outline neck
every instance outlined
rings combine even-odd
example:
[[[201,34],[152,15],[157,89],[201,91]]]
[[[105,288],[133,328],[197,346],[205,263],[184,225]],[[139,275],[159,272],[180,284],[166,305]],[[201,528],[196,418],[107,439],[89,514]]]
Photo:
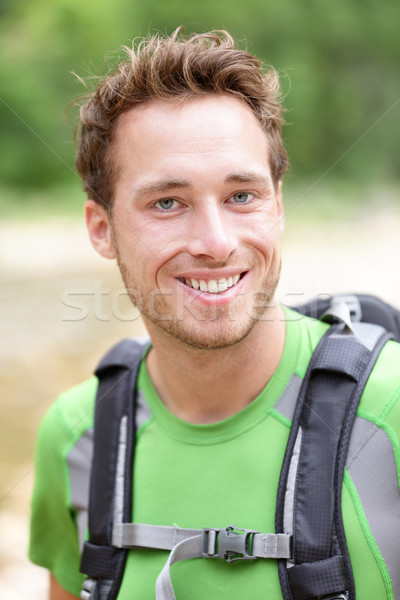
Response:
[[[220,349],[199,350],[191,348],[147,323],[153,343],[153,347],[148,356],[147,365],[153,383],[162,401],[171,412],[180,418],[189,422],[203,424],[220,421],[242,410],[260,393],[274,373],[282,356],[285,338],[285,325],[282,309],[278,307],[271,320],[258,322],[244,339],[235,345]]]

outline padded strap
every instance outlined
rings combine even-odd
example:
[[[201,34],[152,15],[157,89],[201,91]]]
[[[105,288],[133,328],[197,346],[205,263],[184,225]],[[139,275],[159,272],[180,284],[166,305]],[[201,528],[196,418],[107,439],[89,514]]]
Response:
[[[335,556],[321,561],[310,563],[305,563],[291,567],[288,571],[290,586],[294,595],[297,600],[305,600],[342,592],[345,592],[347,587],[347,580],[343,556]]]
[[[108,355],[110,362],[108,367],[105,357],[95,374],[99,377],[99,383],[95,407],[94,448],[91,474],[89,514],[89,526],[90,540],[93,544],[102,545],[109,545],[111,541],[110,536],[110,521],[112,516],[120,432],[120,421],[126,414],[128,418],[128,439],[133,440],[134,430],[134,412],[136,380],[143,350],[142,346],[128,344],[126,340],[112,350]],[[129,348],[129,361],[124,365],[115,365],[114,353],[118,356],[123,348]],[[131,493],[125,501],[124,520],[130,520],[131,514]],[[129,470],[125,473],[129,478]],[[134,443],[130,444],[134,449]]]
[[[92,578],[109,579],[113,579],[118,558],[120,554],[118,549],[108,546],[100,546],[85,542],[84,551],[81,563],[81,571]]]
[[[113,580],[110,593],[106,595],[107,600],[114,600],[117,596],[125,566],[126,556],[125,550],[111,548],[111,537],[113,520],[116,516],[119,520],[130,521],[132,512],[132,473],[135,442],[136,383],[140,362],[146,346],[131,340],[124,340],[110,351],[103,359],[96,372],[99,382],[95,406],[94,449],[91,473],[89,508],[89,543],[85,544],[82,557],[81,570],[85,575]]]
[[[287,600],[305,600],[332,593],[348,591],[350,600],[355,598],[354,584],[341,515],[341,492],[345,459],[357,407],[366,382],[382,347],[389,337],[381,327],[361,324],[357,324],[357,333],[362,333],[361,337],[350,334],[348,328],[343,325],[333,325],[321,340],[314,353],[301,389],[279,483],[276,520],[276,531],[283,531],[286,486],[296,439],[301,439],[293,507],[293,550],[294,566],[287,565],[285,561],[280,561],[279,568],[283,597]],[[334,589],[326,583],[330,581],[339,586]]]
[[[352,336],[341,337],[334,334],[328,337],[316,352],[311,369],[309,385],[300,421],[302,432],[301,451],[296,482],[295,503],[296,509],[293,532],[294,540],[294,560],[296,564],[322,560],[332,556],[333,520],[335,504],[336,463],[338,451],[338,444],[348,409],[349,401],[353,396],[358,381],[369,360],[369,351]]]

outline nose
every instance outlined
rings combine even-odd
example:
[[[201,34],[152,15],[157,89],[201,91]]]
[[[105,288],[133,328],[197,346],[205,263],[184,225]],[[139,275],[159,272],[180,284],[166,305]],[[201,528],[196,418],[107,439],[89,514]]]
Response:
[[[238,245],[237,234],[233,225],[223,207],[212,203],[204,205],[192,215],[191,229],[188,233],[189,238],[188,251],[194,256],[204,255],[217,261],[223,261],[227,259],[233,251],[237,249]]]

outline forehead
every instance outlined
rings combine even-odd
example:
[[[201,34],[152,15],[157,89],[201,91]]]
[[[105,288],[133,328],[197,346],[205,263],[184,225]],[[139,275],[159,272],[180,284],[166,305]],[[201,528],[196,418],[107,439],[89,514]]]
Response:
[[[128,129],[135,128],[138,134],[143,130],[151,131],[155,134],[160,131],[160,127],[171,130],[178,135],[177,125],[181,125],[183,130],[189,128],[192,135],[201,135],[204,128],[208,126],[214,127],[218,131],[227,133],[242,129],[244,127],[257,130],[265,136],[260,124],[250,107],[243,101],[227,95],[209,94],[211,95],[197,96],[184,100],[174,99],[162,101],[151,101],[143,103],[127,111],[120,116],[116,129],[116,137],[120,142]]]
[[[266,135],[251,109],[242,101],[232,97],[217,94],[191,98],[185,101],[152,101],[138,106],[121,115],[116,130],[114,141],[114,153],[122,178],[128,171],[132,178],[153,171],[190,170],[191,166],[199,172],[203,169],[224,168],[229,163],[231,167],[240,166],[243,161],[250,163],[259,163],[259,167],[268,170],[268,143]],[[171,172],[164,175],[177,175]]]

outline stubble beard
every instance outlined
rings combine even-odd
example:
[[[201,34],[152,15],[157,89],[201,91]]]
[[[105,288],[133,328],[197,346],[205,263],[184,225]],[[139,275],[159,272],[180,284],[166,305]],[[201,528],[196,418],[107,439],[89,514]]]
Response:
[[[152,295],[153,290],[146,290],[143,285],[138,285],[133,274],[121,260],[117,252],[117,261],[126,290],[133,305],[140,310],[145,322],[150,323],[173,339],[193,349],[204,351],[221,349],[236,345],[248,336],[257,323],[261,321],[269,308],[273,306],[276,288],[279,282],[281,267],[281,260],[276,270],[268,273],[261,288],[254,295],[254,300],[258,301],[251,306],[242,306],[238,312],[235,307],[227,306],[221,307],[211,306],[198,311],[194,314],[190,311],[191,317],[190,328],[183,312],[180,316],[177,306],[175,311],[171,312],[171,306],[168,302],[168,295],[158,294]]]

